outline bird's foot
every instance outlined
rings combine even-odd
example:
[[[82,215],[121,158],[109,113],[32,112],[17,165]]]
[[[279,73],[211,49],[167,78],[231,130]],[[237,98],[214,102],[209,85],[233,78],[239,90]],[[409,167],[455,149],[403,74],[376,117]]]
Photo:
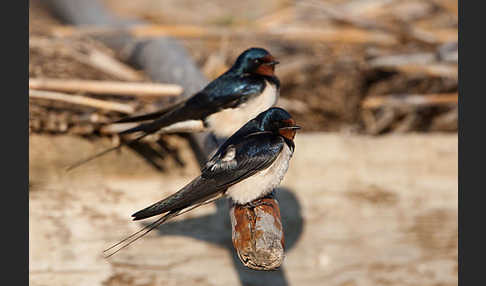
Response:
[[[271,207],[273,207],[274,206],[270,203],[262,200],[258,200],[258,201],[255,202],[255,201],[250,202],[244,205],[242,205],[242,207],[247,208],[255,209],[253,208],[264,205]]]

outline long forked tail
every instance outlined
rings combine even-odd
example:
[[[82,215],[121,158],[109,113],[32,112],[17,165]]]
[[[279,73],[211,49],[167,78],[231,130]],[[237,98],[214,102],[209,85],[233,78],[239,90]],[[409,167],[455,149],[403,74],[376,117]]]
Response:
[[[89,157],[81,160],[71,165],[66,168],[66,172],[70,171],[86,163],[104,155],[110,152],[117,150],[123,146],[128,146],[134,143],[151,134],[152,133],[146,133],[132,140],[128,141],[122,141],[121,143],[114,147],[105,150]]]
[[[131,244],[145,235],[149,233],[149,232],[165,222],[169,219],[178,215],[182,210],[178,210],[176,211],[172,211],[146,226],[115,244],[108,248],[103,251],[105,258],[109,258],[110,257],[124,248],[128,247]],[[110,250],[114,250],[111,253]]]
[[[109,258],[110,257],[121,250],[127,247],[134,242],[147,234],[152,230],[156,228],[170,219],[176,217],[194,209],[200,206],[205,205],[211,203],[220,198],[222,194],[213,198],[188,207],[183,209],[179,209],[170,211],[166,214],[155,221],[144,227],[138,231],[132,234],[115,244],[108,248],[103,251],[105,258]]]
[[[139,220],[162,214],[173,210],[187,208],[209,200],[217,196],[221,195],[222,191],[215,186],[214,180],[205,178],[198,176],[178,191],[163,199],[133,214],[132,215],[133,220]]]
[[[138,132],[143,132],[143,134],[133,140],[127,141],[123,141],[118,145],[70,165],[65,171],[69,171],[103,155],[118,149],[124,146],[128,146],[157,131],[174,123],[184,120],[189,114],[179,107],[182,107],[184,102],[182,102],[164,110],[139,116],[131,117],[120,120],[117,122],[128,122],[143,121],[151,119],[155,119],[154,121],[146,123],[142,123],[134,127],[118,133],[118,135],[123,135]]]
[[[89,157],[79,161],[69,166],[65,171],[69,171],[80,166],[101,156],[116,150],[124,146],[128,146],[142,139],[143,138],[156,132],[161,128],[165,126],[158,121],[147,124],[141,124],[135,127],[118,133],[120,135],[122,135],[141,131],[145,133],[132,140],[128,141],[123,141],[116,146],[105,150],[101,152]]]

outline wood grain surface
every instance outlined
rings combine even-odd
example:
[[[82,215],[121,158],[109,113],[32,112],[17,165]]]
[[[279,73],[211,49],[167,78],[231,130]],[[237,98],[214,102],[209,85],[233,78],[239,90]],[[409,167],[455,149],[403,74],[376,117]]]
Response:
[[[374,137],[303,133],[296,136],[296,149],[287,175],[277,193],[285,236],[285,251],[284,270],[280,279],[245,268],[236,256],[231,240],[231,224],[226,200],[199,208],[158,229],[108,260],[102,258],[102,250],[143,226],[144,222],[131,222],[130,214],[177,190],[199,173],[198,164],[185,140],[172,136],[169,143],[177,147],[179,158],[186,165],[182,168],[169,156],[163,173],[156,171],[128,149],[109,155],[70,173],[64,173],[64,167],[76,160],[111,145],[108,140],[90,141],[71,136],[30,135],[29,196],[29,259],[30,285],[412,285],[457,285],[457,183],[457,135],[403,135]]]

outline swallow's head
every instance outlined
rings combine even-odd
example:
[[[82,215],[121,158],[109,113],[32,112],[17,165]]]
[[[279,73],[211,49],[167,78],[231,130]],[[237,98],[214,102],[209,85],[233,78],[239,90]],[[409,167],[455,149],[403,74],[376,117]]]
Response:
[[[269,131],[286,139],[286,140],[293,141],[296,133],[301,127],[296,125],[295,121],[288,112],[281,108],[276,107],[272,107],[258,115],[257,120],[259,120],[262,131]]]
[[[237,59],[233,67],[233,69],[243,73],[250,73],[268,76],[273,76],[275,69],[275,65],[279,63],[269,52],[262,48],[250,48],[243,52]]]

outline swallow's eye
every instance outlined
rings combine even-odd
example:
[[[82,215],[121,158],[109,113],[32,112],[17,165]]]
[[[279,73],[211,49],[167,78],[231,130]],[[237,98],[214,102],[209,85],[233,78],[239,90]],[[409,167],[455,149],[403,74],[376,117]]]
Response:
[[[260,59],[255,59],[254,62],[255,64],[259,64],[260,63]]]

